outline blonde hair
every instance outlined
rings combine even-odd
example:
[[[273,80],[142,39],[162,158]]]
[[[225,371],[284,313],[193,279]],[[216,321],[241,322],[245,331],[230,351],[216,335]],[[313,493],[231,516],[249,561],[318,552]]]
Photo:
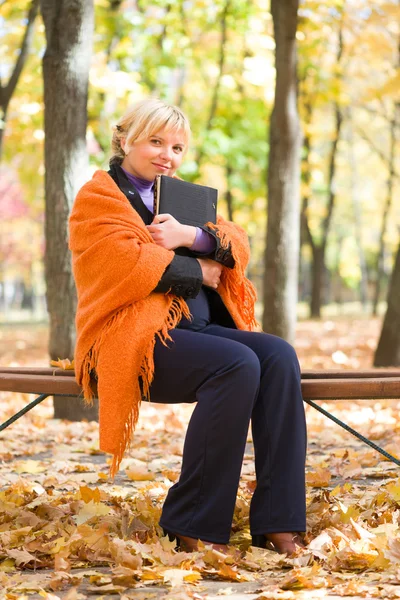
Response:
[[[113,163],[121,163],[125,156],[127,150],[133,143],[150,137],[161,129],[165,128],[170,131],[182,131],[185,138],[185,152],[189,143],[191,134],[189,121],[186,115],[176,106],[167,104],[157,98],[148,98],[139,102],[127,110],[125,114],[118,121],[114,129],[111,145],[113,154],[110,160],[110,165]],[[121,143],[122,138],[126,140],[125,145],[125,152],[122,148]]]

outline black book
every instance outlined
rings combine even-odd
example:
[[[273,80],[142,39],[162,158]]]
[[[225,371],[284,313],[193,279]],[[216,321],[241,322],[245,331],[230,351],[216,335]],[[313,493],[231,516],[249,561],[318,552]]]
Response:
[[[184,181],[164,175],[156,176],[154,191],[154,214],[162,214],[169,213],[174,217],[182,224],[201,227],[208,222],[216,223],[216,218],[218,191],[213,188]]]

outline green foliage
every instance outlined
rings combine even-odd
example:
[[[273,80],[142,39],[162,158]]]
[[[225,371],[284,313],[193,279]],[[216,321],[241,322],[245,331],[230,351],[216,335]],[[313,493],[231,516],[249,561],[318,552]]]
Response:
[[[274,89],[274,46],[271,15],[268,0],[153,0],[95,0],[95,32],[88,107],[88,144],[93,168],[107,166],[112,127],[128,105],[151,93],[181,106],[190,117],[193,133],[193,145],[180,172],[183,177],[217,186],[220,192],[222,210],[226,212],[224,198],[228,186],[232,193],[234,218],[248,228],[253,244],[254,264],[262,260],[266,201],[266,172],[268,157],[268,124]],[[358,133],[366,132],[379,152],[388,155],[388,116],[400,96],[398,61],[399,19],[398,2],[386,0],[303,0],[300,5],[298,33],[299,108],[305,136],[311,140],[311,151],[307,157],[303,152],[303,193],[309,197],[308,215],[312,233],[317,243],[321,241],[321,224],[326,214],[328,191],[328,156],[334,128],[333,105],[338,103],[344,115],[343,137],[338,149],[337,200],[328,247],[328,268],[341,270],[341,260],[351,264],[343,276],[350,285],[356,285],[359,277],[358,258],[351,241],[354,237],[354,218],[351,199],[351,170],[348,163],[348,115],[351,108],[358,177],[358,193],[361,197],[363,244],[368,257],[376,252],[382,205],[386,188],[387,172],[379,155]],[[9,110],[4,147],[3,162],[17,171],[33,216],[38,219],[43,209],[43,112],[41,62],[45,46],[43,24],[38,17],[32,49]],[[8,80],[19,50],[30,0],[8,0],[0,4],[0,56],[2,85]],[[390,255],[397,243],[400,206],[394,202],[387,234]],[[339,65],[337,58],[337,37],[340,24],[343,29],[343,52]],[[225,18],[225,39],[221,53]]]

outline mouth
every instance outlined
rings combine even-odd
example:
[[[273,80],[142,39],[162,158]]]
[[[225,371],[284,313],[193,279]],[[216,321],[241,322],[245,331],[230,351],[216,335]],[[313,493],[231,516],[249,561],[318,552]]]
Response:
[[[167,171],[171,168],[168,166],[155,163],[152,164],[156,167],[156,168],[161,170],[163,171]]]

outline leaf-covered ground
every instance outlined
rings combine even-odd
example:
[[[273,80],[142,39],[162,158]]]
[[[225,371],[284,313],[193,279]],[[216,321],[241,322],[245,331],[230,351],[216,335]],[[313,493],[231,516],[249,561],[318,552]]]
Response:
[[[400,480],[397,468],[311,408],[306,407],[309,437],[308,466],[308,548],[289,560],[272,552],[249,547],[248,508],[255,481],[251,439],[248,442],[235,514],[230,553],[226,556],[206,547],[193,554],[176,552],[157,525],[166,490],[178,477],[184,434],[191,407],[144,405],[133,445],[113,483],[108,477],[108,457],[98,451],[98,424],[54,421],[51,400],[47,400],[0,435],[0,599],[37,598],[79,600],[91,596],[151,599],[169,598],[174,600],[232,598],[264,599],[325,598],[400,598]],[[296,346],[303,368],[370,368],[380,324],[377,320],[337,320],[299,323]],[[400,456],[400,436],[397,416],[398,402],[363,401],[343,403],[326,403],[326,407],[394,454]],[[0,365],[46,366],[46,330],[39,326],[0,327]],[[29,401],[23,394],[0,393],[0,423]]]

